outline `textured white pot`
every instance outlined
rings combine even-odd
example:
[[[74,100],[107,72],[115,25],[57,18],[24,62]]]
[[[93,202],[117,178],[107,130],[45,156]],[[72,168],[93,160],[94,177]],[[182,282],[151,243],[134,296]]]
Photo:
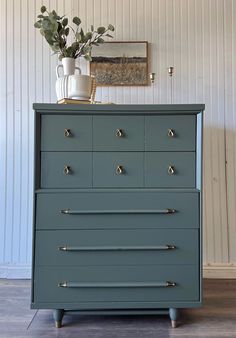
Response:
[[[68,92],[69,98],[77,99],[82,100],[89,100],[91,96],[92,86],[92,77],[87,75],[83,75],[79,74],[81,75],[73,75],[69,76],[68,83]]]
[[[69,97],[68,92],[68,88],[69,76],[74,74],[76,69],[77,70],[79,71],[79,74],[81,74],[81,71],[79,67],[75,67],[75,59],[71,58],[63,58],[62,60],[62,64],[58,65],[56,68],[56,74],[57,78],[56,83],[56,90],[57,100],[60,100],[64,98],[68,98]],[[65,75],[61,76],[59,74],[59,69],[62,68],[63,68],[63,74]]]

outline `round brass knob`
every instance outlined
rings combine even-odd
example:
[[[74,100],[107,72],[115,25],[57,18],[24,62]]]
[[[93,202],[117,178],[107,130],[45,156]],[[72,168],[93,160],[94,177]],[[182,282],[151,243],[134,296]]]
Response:
[[[117,166],[116,170],[116,174],[119,175],[123,174],[124,172],[124,168],[123,167],[119,165],[120,166]]]
[[[175,172],[174,167],[170,165],[168,168],[168,174],[171,175],[175,174]]]
[[[70,166],[65,165],[63,171],[63,172],[65,175],[69,175],[71,173],[71,169]]]

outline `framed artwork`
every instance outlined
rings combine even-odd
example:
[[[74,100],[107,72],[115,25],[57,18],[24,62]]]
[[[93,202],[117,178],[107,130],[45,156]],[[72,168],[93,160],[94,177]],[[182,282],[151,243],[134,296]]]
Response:
[[[97,86],[143,86],[148,85],[148,42],[146,41],[125,42],[121,41],[117,41],[113,42],[106,42],[98,46],[94,46],[91,54],[92,60],[90,63],[90,75],[95,76]]]

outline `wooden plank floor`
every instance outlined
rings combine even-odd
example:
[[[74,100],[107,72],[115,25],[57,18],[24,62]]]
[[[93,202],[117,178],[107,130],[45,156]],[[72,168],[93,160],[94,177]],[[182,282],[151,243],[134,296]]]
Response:
[[[60,329],[55,329],[52,317],[52,312],[48,310],[30,310],[30,281],[26,280],[0,280],[0,338],[24,338],[28,337],[35,338],[51,338],[55,337],[62,338],[143,338],[161,338],[174,337],[193,338],[202,337],[206,338],[227,337],[236,338],[236,280],[211,280],[209,279],[204,281],[204,306],[200,309],[182,310],[181,314],[182,325],[173,330],[170,325],[170,319],[166,316],[81,316],[76,314],[70,315],[65,315],[63,319],[63,327]]]

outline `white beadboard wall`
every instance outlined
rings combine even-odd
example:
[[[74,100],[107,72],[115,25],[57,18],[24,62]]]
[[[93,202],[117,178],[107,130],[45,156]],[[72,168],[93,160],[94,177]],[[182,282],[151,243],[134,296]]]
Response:
[[[84,26],[89,28],[90,24],[101,25],[112,23],[116,27],[114,40],[147,40],[150,44],[150,71],[156,73],[156,80],[154,86],[142,87],[114,87],[98,88],[96,99],[118,103],[206,103],[204,126],[204,252],[205,277],[236,277],[236,110],[236,57],[236,0],[44,0],[1,0],[1,23],[0,84],[0,147],[0,277],[17,278],[30,276],[31,247],[33,142],[33,125],[32,102],[55,102],[56,98],[54,89],[56,57],[51,55],[48,46],[33,26],[36,17],[42,4],[70,17],[77,15],[81,17]],[[168,66],[174,66],[174,75],[171,79],[167,73]],[[85,61],[81,61],[80,65],[85,72],[89,69]]]

